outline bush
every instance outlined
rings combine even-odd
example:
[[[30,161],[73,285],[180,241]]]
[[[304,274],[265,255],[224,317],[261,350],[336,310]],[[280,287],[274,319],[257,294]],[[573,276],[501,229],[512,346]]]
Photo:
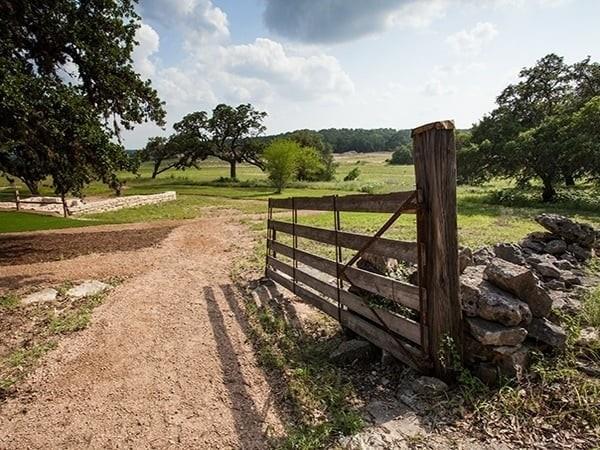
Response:
[[[300,157],[301,150],[299,144],[290,140],[280,139],[270,143],[263,153],[263,159],[265,163],[265,169],[269,175],[269,179],[275,188],[277,193],[280,193],[297,174],[298,164]]]
[[[325,164],[321,161],[321,156],[315,148],[311,147],[304,147],[300,149],[297,162],[297,179],[300,181],[328,181],[323,179],[326,168]]]
[[[412,148],[409,144],[404,144],[398,148],[393,152],[390,160],[390,164],[397,165],[409,165],[413,164],[412,152]]]
[[[354,167],[344,178],[344,181],[352,181],[357,179],[360,175],[360,170],[358,167]]]

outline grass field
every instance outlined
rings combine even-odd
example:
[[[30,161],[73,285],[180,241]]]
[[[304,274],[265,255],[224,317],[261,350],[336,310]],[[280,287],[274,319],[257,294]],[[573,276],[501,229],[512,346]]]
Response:
[[[224,178],[228,175],[228,166],[217,160],[206,160],[197,169],[165,172],[153,181],[150,177],[150,164],[143,164],[138,175],[123,174],[122,178],[126,182],[125,195],[148,194],[172,190],[177,191],[178,201],[158,205],[152,205],[87,216],[83,220],[41,216],[30,214],[0,213],[0,232],[61,228],[104,223],[122,223],[166,219],[185,219],[197,217],[219,210],[235,210],[247,215],[266,212],[266,200],[274,195],[265,174],[255,167],[243,164],[238,167],[239,182],[233,183]],[[534,185],[531,189],[506,191],[509,195],[498,195],[499,190],[512,188],[508,181],[497,181],[482,186],[458,188],[459,234],[461,244],[476,246],[501,241],[516,241],[529,232],[540,228],[531,219],[540,212],[556,212],[565,214],[600,226],[600,208],[594,195],[587,186],[570,189],[557,203],[543,204],[537,200],[538,192]],[[294,183],[279,196],[317,196],[335,193],[339,195],[355,192],[381,193],[414,189],[413,166],[393,166],[385,163],[390,154],[348,154],[335,157],[339,164],[335,182]],[[342,225],[346,230],[369,232],[375,231],[386,219],[388,215],[344,213],[342,217]],[[399,223],[388,233],[394,237],[415,238],[414,216],[401,217]],[[332,226],[331,214],[302,215],[299,222],[320,226]],[[113,195],[103,184],[95,183],[87,188],[85,195],[92,197]],[[357,180],[349,182],[340,181],[356,166],[361,173]],[[0,190],[0,200],[11,198],[9,189]],[[46,194],[52,194],[50,187],[46,183],[41,191]],[[255,226],[263,227],[262,221]]]

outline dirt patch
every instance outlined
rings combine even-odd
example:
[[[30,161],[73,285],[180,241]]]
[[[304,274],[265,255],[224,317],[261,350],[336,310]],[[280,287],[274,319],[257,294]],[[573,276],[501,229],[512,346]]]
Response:
[[[109,293],[94,313],[91,325],[84,330],[61,339],[56,349],[49,351],[42,364],[18,388],[16,394],[0,405],[0,448],[102,448],[122,446],[136,448],[268,448],[272,438],[284,431],[276,400],[280,395],[259,367],[238,309],[243,300],[234,287],[230,275],[234,259],[251,250],[252,244],[245,227],[223,218],[190,221],[174,229],[159,246],[121,253],[137,263],[138,271]],[[80,274],[75,266],[96,255],[85,255],[66,261],[38,263],[37,271],[45,264],[45,269]],[[13,272],[14,276],[23,276],[23,269],[30,266],[20,266],[22,272]]]
[[[0,266],[30,264],[42,262],[63,260],[94,253],[108,253],[137,250],[153,246],[164,240],[173,229],[173,226],[163,226],[154,228],[104,231],[87,231],[38,234],[28,233],[24,234],[0,235]]]

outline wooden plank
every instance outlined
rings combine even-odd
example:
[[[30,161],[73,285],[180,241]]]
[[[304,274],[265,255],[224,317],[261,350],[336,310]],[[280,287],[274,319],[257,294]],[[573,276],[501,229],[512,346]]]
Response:
[[[426,317],[425,322],[429,328],[428,339],[429,354],[433,360],[436,377],[449,378],[452,374],[444,365],[441,358],[448,349],[443,344],[450,338],[457,353],[462,357],[462,316],[459,293],[457,218],[456,183],[456,157],[453,127],[436,126],[413,131],[413,153],[417,187],[421,195],[422,206],[417,216],[418,228],[418,240],[424,244],[427,250],[424,261],[424,266],[420,272],[423,276],[420,284],[426,288]]]
[[[345,272],[346,278],[351,284],[394,301],[402,305],[416,310],[420,310],[419,297],[419,288],[411,284],[376,274],[360,269],[353,267],[348,267]],[[304,251],[296,249],[295,252],[296,260],[323,272],[333,276],[337,276],[337,263],[329,259],[314,255]],[[275,241],[270,241],[270,248],[274,251],[290,258],[294,258],[294,250],[293,248]]]
[[[371,245],[367,251],[367,253],[375,254],[405,261],[414,264],[418,263],[417,242],[395,240],[383,238],[377,238]],[[295,232],[297,236],[332,245],[336,245],[336,234],[334,230],[329,230],[310,226],[295,224]],[[348,232],[338,231],[337,235],[339,246],[356,250],[360,250],[371,238],[371,236]],[[268,220],[268,227],[274,230],[289,234],[293,234],[294,228],[291,223],[273,220]]]
[[[337,320],[338,316],[338,309],[336,305],[322,298],[318,295],[300,286],[296,285],[294,290],[294,284],[293,280],[287,278],[267,267],[265,275],[284,287],[296,295],[302,298],[325,313]]]
[[[388,194],[357,194],[337,197],[337,207],[338,211],[347,212],[358,212],[391,213],[396,212],[402,203],[410,197],[414,191],[399,192]],[[333,211],[333,202],[334,196],[324,196],[322,197],[294,197],[294,207],[298,210],[308,210],[329,211]],[[271,199],[271,207],[278,208],[292,209],[292,198],[286,198],[284,199]],[[412,202],[404,208],[407,213],[416,211],[416,202]]]
[[[341,311],[340,317],[342,324],[379,347],[389,352],[395,357],[406,364],[418,370],[423,368],[420,364],[423,354],[409,344],[396,339],[385,331],[372,324],[349,311]],[[316,294],[301,286],[296,285],[295,294],[306,301],[337,320],[338,318],[337,306],[321,298]],[[266,275],[292,292],[294,292],[293,286],[294,282],[271,269],[267,267]],[[411,355],[411,357],[407,357],[407,353]]]
[[[421,334],[420,327],[418,323],[407,318],[392,313],[384,309],[369,306],[365,300],[343,289],[340,292],[340,301],[351,310],[365,317],[379,325],[384,329],[388,329],[408,339],[417,345],[421,345]],[[319,279],[297,268],[295,272],[296,281],[304,284],[315,290],[337,302],[337,287]],[[267,264],[277,270],[291,277],[294,277],[294,268],[288,264],[271,257],[267,257]]]

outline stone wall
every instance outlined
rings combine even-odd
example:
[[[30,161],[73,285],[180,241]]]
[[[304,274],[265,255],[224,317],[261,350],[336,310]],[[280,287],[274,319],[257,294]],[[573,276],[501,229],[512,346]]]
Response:
[[[91,201],[76,199],[67,199],[67,204],[70,214],[74,216],[86,214],[91,214],[104,212],[127,208],[159,203],[176,200],[176,191],[169,191],[158,194],[125,196]],[[20,205],[22,210],[28,210],[46,213],[63,215],[63,208],[60,197],[32,197],[23,200]],[[0,202],[0,209],[5,209],[14,210],[16,206],[14,202]],[[39,203],[26,203],[29,201],[34,201]]]
[[[124,208],[129,208],[159,203],[176,200],[176,191],[168,191],[160,194],[144,195],[138,195],[118,197],[86,203],[81,203],[69,208],[71,214],[75,215],[92,214],[116,210]]]
[[[535,220],[549,231],[531,233],[518,244],[499,243],[492,248],[487,247],[474,252],[472,260],[461,275],[461,295],[465,327],[464,352],[466,361],[485,382],[493,383],[501,375],[520,377],[527,370],[532,350],[547,352],[562,351],[566,342],[566,334],[555,314],[558,309],[571,314],[579,309],[581,292],[586,281],[583,265],[593,255],[599,244],[596,240],[597,232],[591,226],[573,221],[565,217],[551,214],[542,214]]]

